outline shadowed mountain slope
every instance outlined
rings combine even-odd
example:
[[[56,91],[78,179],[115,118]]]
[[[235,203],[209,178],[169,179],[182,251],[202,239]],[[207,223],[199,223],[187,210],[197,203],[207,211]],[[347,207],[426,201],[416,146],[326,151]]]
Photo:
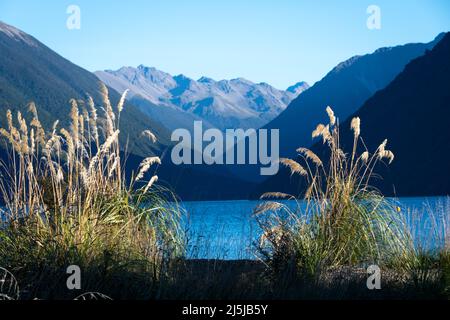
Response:
[[[311,134],[317,123],[326,121],[326,115],[323,111],[329,104],[342,121],[358,110],[364,102],[379,90],[385,88],[404,68],[411,60],[424,54],[426,50],[432,49],[443,35],[439,35],[434,41],[426,44],[419,43],[378,49],[374,53],[353,57],[337,66],[322,79],[302,94],[289,105],[287,109],[265,127],[269,129],[280,129],[280,154],[286,156],[293,156],[298,146],[308,146],[312,144]]]
[[[450,133],[448,126],[450,115],[450,33],[447,33],[437,45],[430,51],[410,62],[400,74],[385,88],[379,91],[363,104],[361,108],[340,125],[341,137],[341,148],[348,153],[353,143],[353,134],[350,130],[350,119],[357,115],[361,120],[361,137],[370,152],[374,152],[384,139],[388,139],[387,149],[394,151],[395,158],[392,164],[380,163],[375,172],[384,179],[373,178],[373,184],[385,194],[392,196],[426,196],[450,194],[450,167],[448,163],[450,156]],[[304,179],[292,176],[283,168],[278,175],[267,180],[258,189],[254,196],[264,191],[281,191],[300,195],[305,189]],[[327,149],[318,141],[311,149],[324,160],[328,158]],[[327,116],[323,107],[324,122]]]
[[[32,101],[36,103],[41,122],[48,128],[57,120],[61,120],[61,125],[66,126],[69,121],[70,106],[69,99],[86,99],[87,95],[91,95],[95,102],[96,106],[102,106],[102,101],[99,89],[99,80],[96,76],[65,59],[47,47],[31,36],[0,21],[0,126],[6,126],[5,110],[20,111],[27,117],[26,105]],[[170,133],[165,127],[145,115],[136,107],[130,104],[126,104],[121,119],[121,137],[128,145],[129,151],[142,155],[162,151],[170,142]],[[159,144],[153,145],[140,138],[142,131],[150,128],[158,138]],[[120,96],[116,91],[110,89],[110,99],[115,106],[119,100]]]

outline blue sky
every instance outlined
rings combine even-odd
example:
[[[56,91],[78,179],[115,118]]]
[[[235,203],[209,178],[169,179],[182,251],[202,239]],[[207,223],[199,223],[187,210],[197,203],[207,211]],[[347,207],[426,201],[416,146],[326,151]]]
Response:
[[[183,74],[196,79],[204,75],[218,80],[241,77],[257,82],[267,82],[281,89],[302,80],[312,83],[320,79],[336,64],[354,55],[372,52],[380,47],[415,42],[429,42],[441,31],[450,31],[450,0],[340,0],[303,1],[299,0],[191,0],[132,0],[127,1],[87,0],[43,0],[39,1],[11,0],[0,0],[0,20],[13,25],[31,34],[64,57],[91,71],[103,69],[116,69],[124,65],[135,66],[142,64],[155,67],[172,74]],[[68,30],[66,26],[66,8],[73,3],[81,8],[81,30]],[[369,30],[366,26],[367,15],[366,10],[373,3],[381,8],[381,30]]]

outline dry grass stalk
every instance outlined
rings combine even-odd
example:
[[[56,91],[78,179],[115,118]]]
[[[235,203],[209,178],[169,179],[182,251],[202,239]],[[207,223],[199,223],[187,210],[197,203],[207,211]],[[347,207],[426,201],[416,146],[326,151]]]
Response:
[[[290,169],[291,175],[295,174],[304,175],[302,176],[307,175],[307,171],[297,162],[291,159],[284,158],[280,158],[279,162],[283,165]]]
[[[146,137],[150,139],[154,144],[157,140],[156,136],[149,130],[144,130],[142,134]]]

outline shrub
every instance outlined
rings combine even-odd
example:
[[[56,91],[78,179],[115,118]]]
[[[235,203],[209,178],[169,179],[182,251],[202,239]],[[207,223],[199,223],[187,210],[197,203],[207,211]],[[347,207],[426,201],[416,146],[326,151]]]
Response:
[[[394,160],[394,153],[387,149],[387,139],[372,154],[366,149],[360,156],[357,152],[360,142],[364,146],[363,140],[360,136],[360,118],[355,118],[350,122],[354,140],[353,147],[350,153],[345,153],[340,144],[339,125],[332,109],[328,107],[329,124],[319,124],[312,134],[312,138],[321,138],[328,149],[329,159],[326,163],[314,151],[304,148],[298,148],[299,161],[291,159],[280,159],[280,163],[288,168],[292,175],[299,175],[304,177],[307,183],[307,189],[299,196],[275,192],[263,194],[261,199],[280,199],[264,202],[255,209],[256,218],[264,231],[258,249],[275,274],[285,273],[289,271],[301,276],[316,277],[323,271],[332,268],[347,266],[361,266],[375,263],[379,265],[398,264],[401,259],[411,251],[412,241],[394,202],[384,198],[382,194],[371,186],[371,180],[374,175],[374,170],[378,162],[386,160],[390,163]],[[295,200],[297,205],[293,206],[281,200]]]
[[[47,133],[40,122],[34,104],[30,104],[32,120],[29,124],[18,111],[16,128],[11,111],[7,112],[8,129],[0,129],[0,134],[7,140],[8,160],[1,164],[0,194],[5,204],[0,227],[0,265],[9,269],[17,278],[19,283],[26,283],[29,297],[48,298],[61,297],[74,298],[66,286],[66,268],[70,265],[79,265],[82,271],[82,289],[86,291],[99,291],[116,298],[124,296],[133,297],[148,297],[154,294],[168,261],[181,255],[183,251],[183,238],[179,228],[180,211],[176,205],[168,205],[168,198],[154,184],[157,180],[156,174],[144,183],[144,178],[153,164],[161,162],[155,155],[142,161],[136,176],[126,180],[124,167],[123,152],[118,140],[120,119],[126,95],[125,91],[114,111],[109,100],[107,88],[102,84],[101,89],[103,100],[103,119],[97,116],[98,109],[89,96],[86,102],[71,100],[71,127],[59,129],[57,121]],[[143,134],[155,142],[156,138],[148,129]]]

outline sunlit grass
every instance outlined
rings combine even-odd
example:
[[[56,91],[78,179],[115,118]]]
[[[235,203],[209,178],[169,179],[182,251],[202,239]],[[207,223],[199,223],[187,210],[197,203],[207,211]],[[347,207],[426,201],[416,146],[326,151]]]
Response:
[[[377,164],[387,161],[387,165],[394,160],[394,153],[387,149],[387,140],[383,141],[376,150],[371,151],[366,149],[360,130],[360,118],[354,118],[351,122],[351,129],[353,133],[353,145],[350,151],[341,150],[339,124],[331,108],[328,107],[329,124],[319,124],[312,134],[312,138],[320,138],[327,149],[327,160],[321,158],[311,150],[304,148],[298,148],[299,161],[291,159],[280,159],[281,164],[289,168],[291,174],[301,175],[307,183],[306,191],[298,196],[274,192],[264,194],[262,198],[301,200],[307,205],[291,209],[279,201],[269,201],[256,208],[256,217],[264,232],[258,247],[262,257],[274,274],[280,274],[289,270],[299,277],[317,278],[329,270],[345,267],[363,268],[373,264],[402,272],[411,272],[419,259],[419,255],[414,245],[412,236],[403,215],[399,211],[396,203],[386,198],[376,189],[371,186]],[[364,152],[357,153],[362,148]]]
[[[58,297],[71,297],[66,287],[66,268],[70,265],[81,266],[84,290],[100,291],[115,296],[130,293],[136,297],[151,297],[164,274],[167,261],[183,254],[184,239],[179,225],[181,212],[175,202],[168,205],[167,193],[159,190],[154,184],[157,180],[156,174],[145,180],[152,165],[161,161],[153,155],[142,162],[135,177],[127,179],[125,174],[122,148],[119,144],[120,124],[120,115],[123,109],[126,91],[114,111],[109,100],[107,88],[102,84],[103,108],[98,108],[90,97],[85,101],[71,101],[71,128],[58,128],[58,121],[49,132],[42,128],[35,105],[30,103],[31,123],[18,113],[15,121],[11,112],[7,112],[8,128],[0,129],[9,153],[9,161],[1,165],[0,193],[5,205],[0,231],[0,266],[7,268],[16,276],[19,282],[28,284],[29,296],[41,298]],[[149,138],[154,142],[156,138],[148,129],[143,135],[145,139]],[[100,118],[97,114],[100,109],[105,117]]]

